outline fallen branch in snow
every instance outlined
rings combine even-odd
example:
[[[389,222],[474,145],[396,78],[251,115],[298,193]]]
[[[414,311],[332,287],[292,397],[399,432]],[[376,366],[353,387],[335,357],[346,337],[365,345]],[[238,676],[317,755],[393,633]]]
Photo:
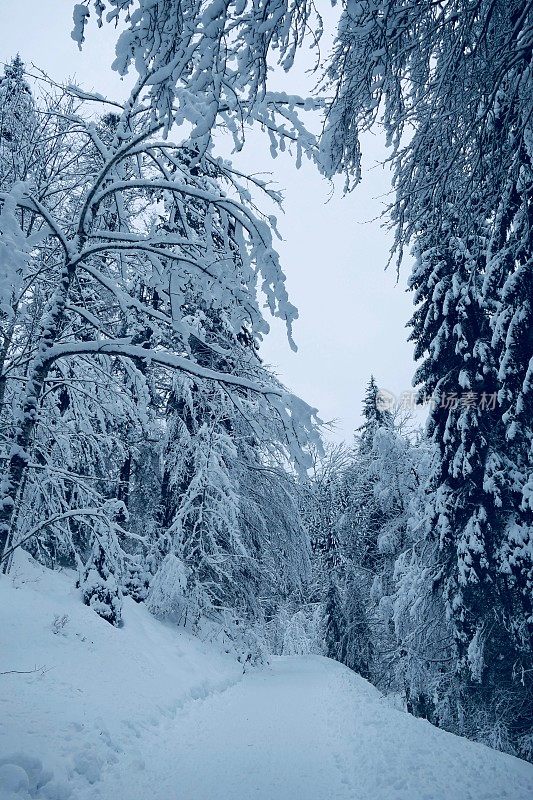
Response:
[[[0,672],[0,676],[12,674],[32,674],[39,673],[43,675],[51,669],[45,666],[37,667],[37,665],[34,669],[30,670],[12,670],[4,671]]]

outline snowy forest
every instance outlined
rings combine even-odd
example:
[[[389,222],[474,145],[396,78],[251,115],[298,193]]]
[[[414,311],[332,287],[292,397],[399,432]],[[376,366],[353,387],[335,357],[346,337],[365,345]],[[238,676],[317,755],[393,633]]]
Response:
[[[124,604],[133,601],[155,618],[229,654],[245,674],[260,670],[277,656],[327,656],[368,680],[397,707],[446,731],[533,762],[533,3],[529,0],[347,0],[331,4],[297,0],[88,0],[71,5],[73,49],[114,28],[117,58],[109,68],[128,78],[131,92],[118,99],[46,73],[14,53],[7,54],[0,81],[0,583],[10,581],[21,552],[46,569],[67,574],[78,601],[121,635],[128,630]],[[383,138],[394,186],[382,219],[394,234],[389,269],[408,272],[413,311],[405,334],[414,345],[413,387],[428,416],[425,424],[381,390],[379,354],[364,388],[363,423],[344,444],[333,443],[319,411],[293,393],[265,363],[260,350],[273,318],[286,325],[288,347],[297,347],[297,297],[290,297],[275,240],[291,222],[273,215],[283,195],[264,175],[244,173],[217,148],[221,132],[241,151],[253,129],[267,154],[289,150],[297,166],[304,158],[355,205],[367,132]],[[301,51],[310,51],[315,64],[309,97],[289,93],[293,66]],[[334,16],[336,32],[331,46],[322,48],[322,13]],[[272,90],[271,78],[283,72],[287,93]]]

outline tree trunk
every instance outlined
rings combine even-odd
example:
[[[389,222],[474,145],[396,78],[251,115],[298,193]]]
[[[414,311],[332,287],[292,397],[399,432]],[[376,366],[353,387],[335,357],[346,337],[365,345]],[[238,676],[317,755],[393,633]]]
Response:
[[[0,349],[0,418],[2,413],[4,404],[5,394],[7,379],[5,372],[5,365],[15,328],[15,315],[7,327]]]

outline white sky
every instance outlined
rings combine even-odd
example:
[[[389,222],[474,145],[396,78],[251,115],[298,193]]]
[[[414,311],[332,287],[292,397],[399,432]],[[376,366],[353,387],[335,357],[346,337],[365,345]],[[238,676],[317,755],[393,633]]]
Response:
[[[299,353],[291,353],[281,324],[275,323],[261,353],[291,390],[319,409],[322,420],[338,420],[333,439],[349,439],[359,423],[362,398],[371,372],[380,386],[397,394],[410,390],[414,367],[405,325],[412,312],[412,297],[403,290],[407,273],[405,265],[398,286],[393,268],[384,273],[391,236],[376,219],[389,192],[388,173],[377,164],[385,153],[378,137],[366,137],[363,183],[346,198],[338,186],[332,196],[331,187],[307,162],[298,171],[288,153],[271,160],[268,139],[253,135],[238,162],[240,168],[268,171],[285,193],[284,215],[278,215],[279,229],[285,240],[278,245],[291,299],[301,314],[294,331]],[[70,37],[73,0],[0,0],[0,61],[6,62],[19,52],[28,68],[33,62],[56,80],[75,79],[83,88],[96,90],[108,96],[123,97],[126,87],[112,70],[114,30],[90,28],[82,53]],[[302,67],[294,76],[283,76],[282,89],[288,93],[305,93],[305,81]]]

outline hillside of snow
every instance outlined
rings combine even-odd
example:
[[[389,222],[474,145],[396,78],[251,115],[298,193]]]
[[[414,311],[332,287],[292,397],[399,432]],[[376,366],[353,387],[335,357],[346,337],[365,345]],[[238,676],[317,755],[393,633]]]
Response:
[[[70,573],[51,572],[20,555],[10,577],[0,576],[0,799],[41,798],[52,800],[327,800],[529,800],[533,795],[533,767],[527,763],[447,733],[396,709],[371,685],[341,665],[320,657],[275,657],[269,666],[244,673],[241,665],[230,656],[180,630],[152,618],[144,607],[126,600],[124,628],[115,629],[82,604]]]

